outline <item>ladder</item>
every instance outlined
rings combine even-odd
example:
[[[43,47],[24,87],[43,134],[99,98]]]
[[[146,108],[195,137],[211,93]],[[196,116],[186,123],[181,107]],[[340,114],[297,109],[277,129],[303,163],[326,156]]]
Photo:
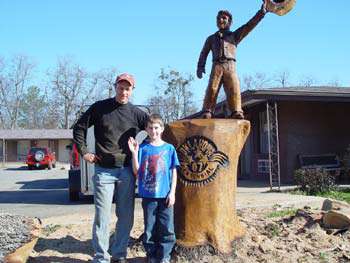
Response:
[[[279,136],[278,129],[277,102],[267,102],[266,105],[267,118],[268,132],[268,143],[269,165],[270,189],[280,191],[280,170],[279,147]]]

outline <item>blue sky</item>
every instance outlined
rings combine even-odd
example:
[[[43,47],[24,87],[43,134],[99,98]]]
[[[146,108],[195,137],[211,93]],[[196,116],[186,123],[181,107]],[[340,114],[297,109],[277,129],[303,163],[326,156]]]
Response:
[[[102,1],[62,0],[58,1],[40,0],[0,0],[0,56],[7,58],[15,54],[26,54],[35,60],[38,66],[36,83],[42,81],[46,69],[55,66],[58,56],[73,56],[75,61],[91,71],[114,66],[121,72],[130,72],[136,76],[138,85],[134,95],[134,102],[138,104],[145,103],[147,98],[152,95],[156,78],[161,68],[171,67],[185,73],[195,74],[197,60],[206,37],[216,31],[215,17],[218,10],[227,9],[232,12],[234,21],[232,30],[245,23],[260,9],[261,1],[257,0],[165,1],[158,0],[138,1]],[[295,7],[288,15],[280,17],[269,13],[251,34],[246,37],[238,47],[237,56],[237,68],[240,76],[262,72],[271,75],[278,71],[288,70],[294,83],[307,76],[313,77],[320,86],[337,80],[342,86],[350,86],[349,62],[350,58],[350,20],[349,16],[350,0],[327,1],[323,0],[298,0]],[[200,105],[207,83],[211,62],[209,56],[207,64],[207,76],[202,80],[196,79],[192,86],[196,101]]]

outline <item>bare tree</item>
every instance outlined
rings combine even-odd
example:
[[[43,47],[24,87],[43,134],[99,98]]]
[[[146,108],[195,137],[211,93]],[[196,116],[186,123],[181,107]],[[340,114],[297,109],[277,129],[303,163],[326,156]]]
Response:
[[[5,111],[5,104],[3,98],[3,91],[5,83],[4,71],[5,65],[4,58],[2,57],[0,57],[0,128],[5,128],[5,121],[6,117],[4,113]]]
[[[96,73],[92,74],[91,79],[91,85],[95,87],[96,94],[95,95],[96,99],[102,99],[107,97],[110,98],[114,95],[114,91],[115,87],[114,86],[118,70],[114,67],[109,67],[107,68],[102,69]]]
[[[301,78],[299,82],[299,86],[306,87],[304,88],[309,88],[316,84],[316,81],[314,77],[310,75],[306,75]]]
[[[92,95],[96,85],[89,85],[87,80],[88,74],[84,68],[74,62],[68,57],[63,58],[59,58],[55,69],[49,73],[51,91],[54,97],[60,103],[58,110],[62,114],[60,120],[60,127],[67,129],[72,125],[76,117],[76,112],[80,110],[91,103],[94,99]]]
[[[265,73],[259,72],[257,72],[253,75],[244,75],[243,78],[243,82],[241,86],[241,89],[244,90],[249,90],[260,89],[265,88],[271,85],[271,79],[267,77]]]
[[[341,85],[339,79],[335,78],[334,78],[330,81],[329,81],[327,85],[333,87],[340,87]]]
[[[196,110],[193,100],[193,94],[190,90],[190,85],[193,80],[194,79],[192,75],[188,75],[182,74],[176,70],[172,69],[164,70],[166,69],[161,69],[160,75],[158,77],[159,84],[156,87],[157,95],[151,97],[148,101],[152,111],[160,114],[164,118],[165,122],[169,122],[183,118],[188,115],[193,114]]]
[[[290,83],[289,81],[290,75],[289,71],[285,70],[284,70],[276,73],[274,79],[276,83],[277,81],[278,86],[283,88],[287,87]]]
[[[34,65],[27,56],[23,55],[15,55],[7,64],[3,58],[0,59],[0,100],[1,102],[0,107],[2,112],[1,117],[2,126],[5,128],[15,129],[18,125],[18,120],[22,99],[34,68]]]

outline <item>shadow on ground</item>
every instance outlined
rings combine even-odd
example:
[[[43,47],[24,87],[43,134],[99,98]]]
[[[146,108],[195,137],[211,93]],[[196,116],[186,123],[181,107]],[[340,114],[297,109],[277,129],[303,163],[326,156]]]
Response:
[[[89,260],[79,259],[70,257],[69,254],[82,254],[87,259],[86,255],[92,257],[93,251],[91,243],[91,239],[83,241],[79,240],[72,236],[69,235],[58,239],[52,239],[44,237],[40,238],[34,248],[35,252],[40,256],[29,258],[28,263],[44,263],[53,262],[68,263],[75,262],[73,263],[92,262]],[[139,250],[143,250],[140,239],[135,239],[130,236],[129,248]],[[146,261],[146,257],[137,257],[128,259],[128,262],[137,263],[142,263]],[[42,254],[46,251],[52,251],[51,254],[55,254],[55,256],[44,256],[39,254]],[[57,257],[57,253],[62,254],[62,257],[58,256]],[[113,235],[111,235],[110,244],[112,241]]]
[[[5,169],[5,170],[12,171],[29,170],[28,169],[28,167],[26,166],[22,166],[18,167],[10,167]]]
[[[0,191],[0,203],[9,204],[38,204],[67,205],[71,205],[92,204],[93,200],[92,196],[84,196],[80,201],[74,202],[69,202],[69,194],[67,189],[53,190],[50,189],[46,190],[34,190]]]
[[[23,185],[19,188],[22,189],[27,189],[25,190],[32,189],[64,189],[68,188],[68,179],[66,178],[64,179],[46,179],[30,181],[24,181],[16,182],[16,184],[21,184]]]
[[[27,263],[46,263],[51,262],[70,263],[72,262],[77,263],[88,262],[85,260],[70,257],[70,256],[66,254],[75,254],[77,253],[82,254],[86,254],[91,256],[93,253],[91,245],[91,240],[82,241],[75,238],[69,235],[62,238],[56,239],[52,239],[44,237],[38,239],[38,241],[34,249],[39,254],[47,250],[54,251],[55,256],[46,256],[30,257]],[[62,257],[57,256],[57,252],[61,253]]]

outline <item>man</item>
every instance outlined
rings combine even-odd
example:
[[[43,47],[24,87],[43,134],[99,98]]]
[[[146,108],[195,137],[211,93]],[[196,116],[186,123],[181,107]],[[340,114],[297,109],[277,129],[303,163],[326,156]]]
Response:
[[[94,103],[81,117],[74,126],[73,131],[74,140],[79,151],[85,160],[91,163],[95,163],[95,175],[93,176],[94,192],[95,215],[93,227],[93,247],[95,252],[93,262],[98,263],[105,263],[110,262],[110,255],[107,251],[109,247],[109,231],[110,213],[114,194],[116,201],[116,215],[118,219],[116,226],[113,244],[111,246],[112,262],[126,262],[127,250],[129,235],[133,225],[135,179],[132,172],[131,163],[131,153],[128,147],[128,137],[135,137],[137,133],[145,128],[148,118],[147,114],[129,102],[131,96],[135,85],[134,77],[129,74],[125,73],[120,75],[116,79],[115,86],[116,94],[115,98],[111,98]],[[95,143],[96,154],[89,152],[86,145],[86,137],[87,129],[94,125]]]
[[[228,106],[232,113],[230,117],[237,119],[243,119],[244,117],[241,105],[240,85],[236,70],[236,47],[240,42],[262,19],[265,15],[266,11],[266,0],[264,0],[264,3],[261,8],[249,22],[234,31],[230,31],[230,27],[232,23],[232,16],[230,12],[226,10],[219,11],[217,15],[217,26],[219,31],[208,37],[200,54],[197,69],[197,77],[201,79],[204,72],[205,74],[205,66],[207,57],[210,51],[212,52],[213,63],[209,82],[203,104],[203,109],[202,118],[211,118],[213,114],[220,86],[223,84],[227,99]]]

